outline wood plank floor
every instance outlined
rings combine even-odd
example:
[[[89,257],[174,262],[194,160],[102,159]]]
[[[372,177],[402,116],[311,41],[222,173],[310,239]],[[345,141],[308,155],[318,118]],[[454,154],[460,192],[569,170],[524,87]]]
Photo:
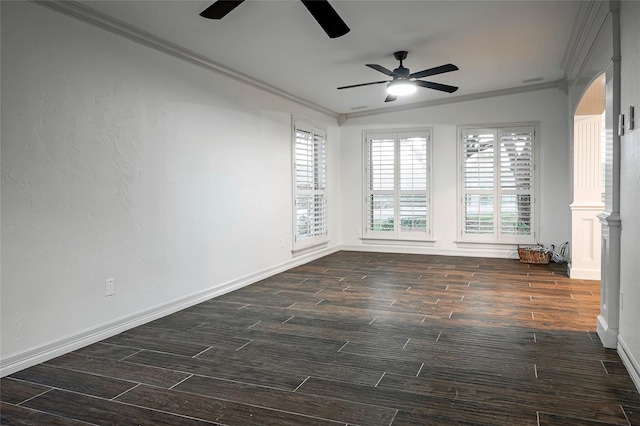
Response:
[[[599,303],[600,282],[568,279],[561,265],[527,265],[514,260],[352,252],[339,252],[313,262],[1,379],[1,424],[72,425],[82,424],[129,425],[470,425],[640,425],[640,397],[615,350],[603,349],[595,332]]]

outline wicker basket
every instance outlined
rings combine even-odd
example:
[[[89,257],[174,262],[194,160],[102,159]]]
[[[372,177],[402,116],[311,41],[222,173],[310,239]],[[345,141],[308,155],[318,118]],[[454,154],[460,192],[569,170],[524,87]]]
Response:
[[[518,247],[518,253],[520,262],[534,264],[549,264],[551,255],[549,251],[547,251],[540,247]]]

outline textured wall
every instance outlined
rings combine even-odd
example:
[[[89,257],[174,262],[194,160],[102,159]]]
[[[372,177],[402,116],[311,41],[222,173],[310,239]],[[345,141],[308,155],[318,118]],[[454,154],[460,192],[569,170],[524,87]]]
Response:
[[[339,128],[331,118],[171,57],[32,3],[2,1],[2,358],[6,360],[93,332],[118,321],[292,261],[291,120],[291,114],[326,123],[329,128],[329,197],[336,200],[329,205],[329,232],[338,232]],[[105,297],[106,278],[115,278],[115,296]]]
[[[620,289],[624,296],[620,314],[620,339],[627,348],[635,364],[637,379],[636,385],[640,388],[640,265],[639,257],[640,249],[640,222],[637,215],[640,210],[640,78],[640,24],[640,2],[632,1],[622,1],[620,10],[621,38],[621,112],[628,116],[628,106],[635,106],[636,130],[626,132],[621,138],[621,160],[620,183],[621,188],[620,209],[622,223]]]

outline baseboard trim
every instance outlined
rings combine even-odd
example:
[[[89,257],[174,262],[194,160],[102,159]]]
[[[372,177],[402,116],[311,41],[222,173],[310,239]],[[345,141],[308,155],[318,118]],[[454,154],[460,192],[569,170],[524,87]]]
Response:
[[[104,324],[30,349],[5,358],[0,361],[0,378],[5,376],[65,354],[113,336],[130,329],[144,324],[238,289],[285,271],[339,251],[341,247],[329,247],[296,257],[286,262],[215,286],[200,292],[120,318]]]
[[[613,349],[617,349],[618,339],[618,330],[609,328],[608,324],[605,318],[601,314],[597,318],[597,333],[602,343],[605,348]]]
[[[622,337],[618,336],[618,343],[617,350],[620,357],[637,389],[640,393],[640,363],[635,359],[633,355],[624,341]]]
[[[569,274],[570,278],[574,279],[593,280],[601,280],[601,269],[590,269],[570,267]]]

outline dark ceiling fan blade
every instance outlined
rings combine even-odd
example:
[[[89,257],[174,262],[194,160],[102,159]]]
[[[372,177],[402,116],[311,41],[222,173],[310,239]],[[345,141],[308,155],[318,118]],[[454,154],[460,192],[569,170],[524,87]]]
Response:
[[[396,100],[397,98],[397,96],[393,95],[387,95],[386,100],[385,98],[385,102],[391,102]]]
[[[306,7],[330,38],[336,38],[345,35],[351,30],[340,17],[333,7],[329,4],[328,0],[301,0]]]
[[[389,82],[385,80],[386,81],[380,81],[365,83],[352,85],[340,87],[336,88],[338,89],[345,89],[363,86],[378,84],[387,83]]]
[[[364,64],[367,66],[386,75],[390,76],[394,76],[395,75],[393,71],[389,70],[386,68],[382,66],[375,64]]]
[[[450,72],[460,69],[458,67],[452,64],[446,64],[441,66],[440,66],[421,71],[410,74],[409,78],[421,78],[433,75]]]
[[[435,83],[426,81],[416,80],[415,83],[419,86],[436,90],[443,91],[448,93],[452,93],[458,90],[458,87],[446,85],[445,84]]]
[[[200,16],[210,19],[221,19],[242,3],[245,0],[218,0],[202,12],[201,11]]]

